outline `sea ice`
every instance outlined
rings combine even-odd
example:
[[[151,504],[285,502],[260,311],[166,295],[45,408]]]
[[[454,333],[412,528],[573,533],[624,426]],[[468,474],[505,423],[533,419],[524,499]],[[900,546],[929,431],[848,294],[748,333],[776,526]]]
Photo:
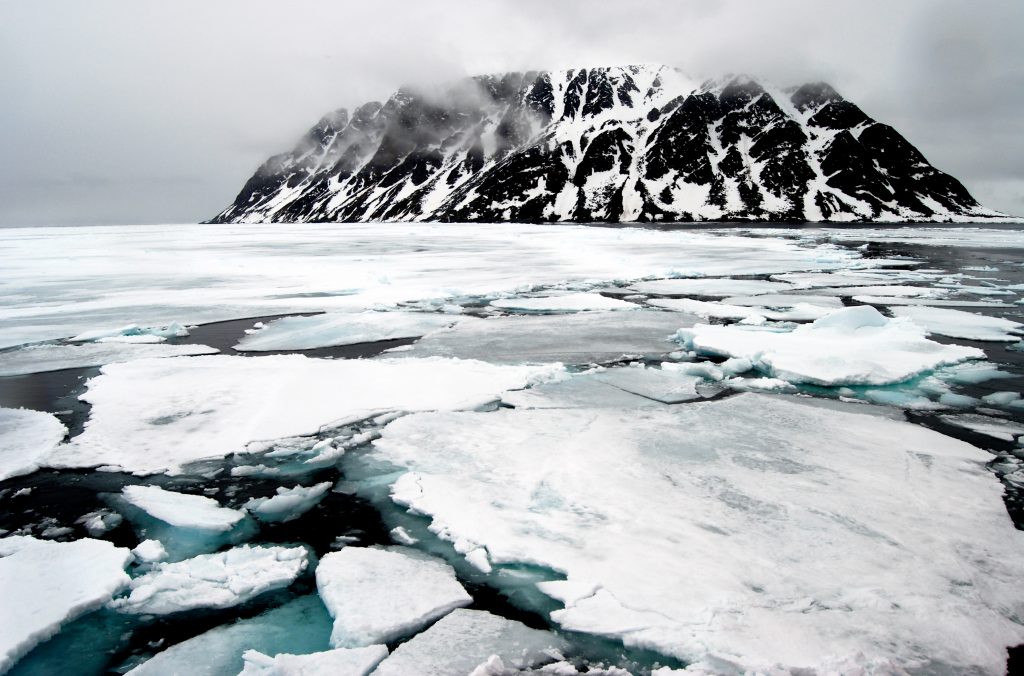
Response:
[[[577,293],[555,296],[520,298],[507,298],[490,301],[491,306],[501,309],[534,313],[549,313],[618,310],[635,310],[640,309],[639,305],[626,301],[601,295],[597,293]]]
[[[335,622],[330,643],[335,647],[357,647],[391,642],[413,633],[455,609],[470,604],[473,600],[456,579],[454,570],[446,563],[410,549],[395,547],[385,549],[354,547],[347,547],[341,551],[325,554],[316,570],[317,589]]]
[[[804,289],[822,287],[854,286],[888,284],[895,284],[907,279],[907,273],[901,271],[896,273],[885,271],[863,272],[850,272],[839,271],[829,273],[807,272],[784,273],[776,275],[772,275],[771,279],[785,282],[795,289]]]
[[[562,573],[566,579],[538,583],[541,590],[565,605],[551,617],[566,629],[612,637],[688,661],[717,660],[732,672],[813,668],[847,656],[892,659],[900,668],[1002,674],[1006,647],[1024,642],[1024,629],[1017,620],[1024,609],[1024,541],[1003,507],[1001,484],[986,468],[988,453],[923,427],[872,414],[869,407],[831,402],[827,406],[767,395],[743,394],[726,399],[655,410],[566,409],[414,414],[392,422],[374,444],[376,461],[408,469],[392,486],[393,501],[431,519],[430,530],[465,552],[485,549],[493,565],[530,564]],[[422,673],[418,662],[402,662],[398,656],[419,637],[394,652],[392,673]],[[464,652],[445,644],[431,655],[453,659]]]
[[[230,531],[245,517],[245,513],[239,510],[224,508],[215,500],[205,496],[188,494],[165,490],[157,486],[144,486],[134,485],[123,488],[121,496],[125,501],[161,521],[175,527],[220,532]]]
[[[598,378],[599,372],[588,372],[555,382],[546,383],[526,389],[506,392],[502,398],[503,403],[518,408],[645,408],[664,406],[661,402],[629,392],[614,385],[603,382]]]
[[[245,508],[261,520],[269,522],[285,522],[297,518],[318,504],[332,486],[332,482],[323,482],[310,487],[296,486],[292,488],[278,487],[275,495],[269,497],[255,498],[250,500],[245,504]]]
[[[95,366],[137,359],[215,354],[219,350],[203,345],[132,344],[106,343],[84,343],[80,344],[52,344],[32,345],[17,349],[0,352],[0,376],[10,376]]]
[[[0,480],[33,472],[38,469],[43,458],[57,447],[67,433],[67,428],[51,414],[28,409],[18,409],[0,408]]]
[[[46,458],[51,466],[76,467],[110,465],[141,474],[180,470],[184,464],[206,458],[217,458],[244,451],[250,442],[314,434],[324,426],[343,419],[356,420],[392,410],[468,409],[499,398],[504,390],[522,387],[563,373],[559,366],[503,366],[453,359],[337,360],[310,359],[299,354],[260,357],[220,356],[142,360],[104,366],[101,375],[91,380],[82,398],[93,405],[84,433]]]
[[[853,300],[862,303],[876,305],[901,305],[935,307],[970,307],[995,309],[1013,307],[1006,303],[998,303],[987,301],[977,301],[946,299],[895,297],[860,295],[854,295]]]
[[[342,648],[303,655],[295,655],[284,653],[271,657],[255,650],[248,650],[243,655],[245,666],[239,676],[366,676],[389,654],[385,645],[373,645],[359,648]]]
[[[0,673],[4,673],[36,645],[55,635],[63,624],[101,606],[130,581],[124,569],[132,557],[129,551],[102,540],[84,539],[61,543],[36,539],[28,536],[13,536],[0,539],[0,597],[3,607],[0,613]]]
[[[1019,340],[1024,329],[1024,324],[1014,321],[997,317],[992,317],[959,310],[919,307],[894,307],[889,310],[895,317],[904,317],[924,327],[931,333],[956,338],[970,339],[982,341],[1013,342]]]
[[[769,294],[728,297],[722,300],[723,304],[745,306],[777,308],[790,308],[805,305],[811,305],[834,309],[838,309],[844,307],[841,298],[834,296],[798,294]]]
[[[450,676],[456,674],[468,674],[495,654],[506,664],[517,669],[531,668],[560,658],[559,651],[566,649],[564,641],[549,632],[531,629],[520,623],[502,618],[483,611],[459,609],[450,613],[425,631],[399,646],[373,672],[374,676]]]
[[[131,551],[137,561],[141,563],[154,563],[163,560],[167,557],[167,551],[159,540],[147,539],[142,542]]]
[[[945,290],[920,286],[898,285],[870,285],[866,286],[836,287],[818,288],[813,289],[814,294],[847,297],[860,295],[890,297],[937,298],[947,293]]]
[[[202,555],[174,563],[157,563],[150,572],[131,580],[130,595],[110,602],[111,607],[124,613],[141,614],[165,614],[199,608],[226,608],[246,602],[267,591],[287,586],[307,568],[309,561],[308,551],[303,547],[268,546],[264,547],[241,546],[218,553]]]
[[[978,414],[952,414],[938,416],[943,422],[1003,441],[1012,442],[1019,436],[1024,434],[1024,425],[1016,422]]]
[[[658,311],[637,311],[633,312],[600,312],[559,315],[498,317],[463,322],[449,330],[436,332],[415,343],[410,350],[396,354],[396,358],[440,356],[474,359],[496,363],[532,363],[559,362],[567,364],[585,364],[615,361],[627,355],[644,356],[661,356],[677,348],[669,339],[679,327],[692,326],[697,317]]]
[[[823,385],[879,385],[896,383],[939,366],[984,357],[984,352],[976,348],[942,344],[926,339],[924,330],[908,320],[889,320],[870,305],[842,309],[787,333],[760,331],[740,326],[702,325],[680,330],[678,339],[699,353],[749,359],[754,366],[768,375],[796,383]]]
[[[164,676],[182,674],[193,676],[237,676],[244,667],[243,654],[250,649],[266,654],[295,653],[307,654],[328,650],[331,625],[329,616],[317,595],[309,595],[297,599],[253,617],[215,628],[166,649],[129,672],[133,676]]]
[[[721,278],[678,278],[634,283],[629,289],[635,292],[645,294],[721,297],[779,292],[793,289],[792,285],[785,283],[760,280]]]
[[[594,375],[595,379],[630,393],[666,404],[673,404],[702,398],[695,387],[703,381],[701,377],[670,370],[665,370],[638,365],[609,369]]]
[[[781,309],[770,309],[766,307],[746,306],[689,299],[652,299],[646,302],[653,306],[669,310],[688,313],[705,318],[734,319],[749,322],[760,323],[759,318],[772,321],[811,321],[822,317],[832,312],[836,308],[806,303],[801,303]]]
[[[234,348],[240,351],[262,351],[301,350],[423,336],[433,331],[450,326],[459,321],[459,317],[435,313],[394,311],[384,312],[369,311],[356,313],[334,313],[310,316],[286,317],[269,322],[263,327],[244,337]]]
[[[162,342],[168,338],[175,337],[185,337],[189,335],[189,331],[178,322],[172,322],[166,326],[154,327],[140,327],[134,324],[112,329],[103,329],[91,330],[80,333],[68,339],[72,342],[100,342],[151,343]]]

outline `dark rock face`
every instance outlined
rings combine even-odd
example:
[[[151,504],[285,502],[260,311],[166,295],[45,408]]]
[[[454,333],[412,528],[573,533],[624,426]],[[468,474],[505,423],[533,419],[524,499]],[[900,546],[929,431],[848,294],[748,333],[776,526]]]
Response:
[[[873,120],[824,82],[781,91],[742,76],[696,83],[667,67],[634,66],[478,76],[435,93],[403,88],[384,104],[368,103],[350,113],[341,109],[324,117],[291,152],[271,157],[246,183],[232,205],[214,218],[214,222],[500,221],[532,222],[757,221],[899,221],[991,218],[1003,215],[981,207],[956,179],[934,168],[897,130]]]

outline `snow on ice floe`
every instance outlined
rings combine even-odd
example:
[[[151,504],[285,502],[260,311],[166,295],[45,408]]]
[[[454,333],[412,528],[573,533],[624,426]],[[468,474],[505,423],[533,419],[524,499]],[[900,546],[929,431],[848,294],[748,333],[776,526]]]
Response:
[[[72,342],[151,343],[158,343],[174,337],[187,337],[189,333],[188,329],[176,321],[165,326],[157,327],[142,327],[133,324],[113,329],[96,329],[83,332],[67,339]]]
[[[60,443],[67,433],[67,428],[56,418],[48,413],[27,409],[0,408],[0,480],[33,472],[38,469],[43,458],[52,452]]]
[[[680,327],[693,326],[697,317],[658,311],[637,311],[633,312],[598,312],[560,315],[497,317],[485,319],[470,318],[450,329],[434,333],[417,342],[407,351],[395,353],[395,357],[445,356],[499,363],[532,363],[559,362],[567,364],[601,363],[618,360],[625,356],[664,355],[677,348],[669,339]]]
[[[135,614],[165,614],[200,608],[228,608],[248,601],[267,591],[289,586],[309,565],[309,551],[304,547],[267,546],[263,547],[241,546],[221,552],[201,555],[175,563],[159,563],[149,572],[131,580],[129,596],[113,600],[109,606],[121,612]]]
[[[697,385],[704,381],[701,377],[671,370],[663,370],[640,365],[606,370],[593,376],[597,380],[636,395],[666,404],[674,404],[703,398],[697,390]]]
[[[530,668],[560,659],[560,651],[565,649],[565,643],[552,633],[529,628],[518,622],[505,619],[483,611],[459,609],[452,612],[421,633],[399,646],[373,672],[375,676],[407,676],[412,673],[421,676],[448,676],[454,674],[469,674],[496,654],[506,666],[516,669]]]
[[[992,456],[967,444],[922,427],[876,415],[861,406],[832,402],[826,406],[773,396],[744,394],[730,398],[657,410],[567,409],[415,414],[392,422],[374,444],[374,458],[409,470],[392,485],[393,501],[432,519],[430,529],[465,553],[484,548],[492,565],[527,563],[564,573],[566,579],[538,583],[541,590],[566,605],[551,616],[563,628],[611,637],[688,661],[712,659],[730,673],[775,668],[813,668],[845,655],[891,659],[902,667],[929,667],[936,671],[1003,673],[1006,646],[1024,642],[1024,628],[1016,620],[1024,609],[1024,542],[1002,505],[1002,487],[985,466]]]
[[[679,278],[641,282],[631,285],[630,289],[636,293],[660,295],[676,295],[721,297],[783,292],[795,288],[788,283],[746,279],[718,278]]]
[[[1013,342],[1021,339],[1021,335],[1024,331],[1024,324],[1003,318],[987,316],[959,310],[921,307],[894,307],[889,310],[895,317],[904,317],[925,328],[931,333],[956,338],[971,339],[980,341]]]
[[[184,464],[206,458],[218,458],[246,450],[248,443],[317,433],[322,427],[343,419],[356,420],[391,410],[406,411],[471,408],[497,399],[502,392],[561,375],[560,365],[514,366],[450,359],[318,360],[299,355],[281,355],[256,358],[219,356],[142,360],[104,366],[100,375],[92,379],[82,398],[93,405],[83,433],[47,457],[50,466],[81,467],[110,464],[140,474],[180,470]]]
[[[297,312],[366,310],[382,304],[517,292],[520,288],[614,280],[629,281],[649,277],[746,275],[837,269],[865,263],[860,254],[829,243],[769,239],[728,232],[667,231],[517,224],[350,224],[338,229],[317,224],[267,225],[228,225],[120,226],[68,228],[22,228],[4,237],[5,264],[0,271],[0,289],[16,290],[19,296],[0,310],[0,347],[60,338],[102,326],[166,324],[175,321],[191,324]],[[182,266],[183,245],[190,264]]]
[[[301,350],[423,336],[436,330],[450,326],[459,321],[458,317],[434,313],[393,311],[389,312],[332,313],[320,315],[296,317],[286,317],[272,321],[245,336],[234,348],[239,351],[264,351]]]
[[[750,306],[756,306],[774,308],[791,308],[803,305],[811,305],[835,309],[843,308],[842,298],[834,296],[799,294],[793,294],[764,294],[749,296],[734,296],[725,298],[722,302],[727,305]]]
[[[969,430],[973,432],[997,439],[1001,441],[1014,442],[1020,435],[1024,434],[1024,425],[1016,422],[977,414],[951,414],[938,416],[942,421],[954,426]]]
[[[260,520],[270,522],[286,522],[297,518],[317,505],[323,498],[332,486],[332,482],[323,482],[310,487],[296,486],[292,488],[278,487],[275,495],[268,497],[254,498],[245,503],[245,508]]]
[[[823,317],[836,309],[831,306],[825,306],[816,304],[800,303],[781,309],[704,301],[692,299],[652,299],[646,302],[653,306],[671,311],[688,313],[705,318],[733,319],[752,324],[760,324],[766,321],[811,321]]]
[[[132,550],[135,560],[141,563],[154,563],[164,560],[167,556],[167,551],[160,541],[153,539],[147,539],[142,542]]]
[[[886,318],[871,306],[859,306],[840,310],[788,332],[776,332],[735,325],[728,326],[703,324],[679,331],[678,338],[686,347],[699,353],[749,359],[754,366],[768,375],[792,382],[822,385],[882,385],[901,382],[913,376],[940,366],[983,357],[985,353],[977,348],[942,344],[926,339],[924,329],[906,320]]]
[[[3,608],[0,612],[0,673],[6,672],[18,660],[34,647],[57,633],[63,624],[101,606],[131,581],[124,570],[131,558],[129,550],[104,541],[88,539],[57,543],[24,536],[13,536],[0,539],[0,596]]]
[[[566,295],[535,297],[507,298],[492,300],[490,305],[499,309],[531,313],[547,313],[622,310],[635,310],[640,309],[639,305],[626,301],[601,295],[597,293],[575,293]]]
[[[229,531],[245,518],[244,512],[223,507],[215,500],[206,496],[187,494],[166,490],[157,486],[135,486],[125,486],[120,496],[127,502],[157,519],[174,527],[221,532]]]
[[[453,569],[446,563],[410,549],[398,547],[384,549],[347,547],[323,556],[316,570],[317,589],[334,621],[331,646],[351,648],[392,642],[414,633],[453,610],[470,604],[473,600],[457,580]]]
[[[203,345],[134,344],[106,343],[83,343],[79,344],[50,344],[34,345],[0,352],[0,376],[10,376],[104,365],[136,359],[216,354],[217,349]]]
[[[638,408],[659,407],[665,405],[660,402],[629,392],[614,385],[603,382],[597,378],[598,372],[588,372],[563,380],[539,385],[526,389],[507,392],[502,397],[502,402],[516,408]]]
[[[342,648],[303,655],[294,655],[285,653],[269,656],[254,650],[248,650],[243,655],[244,667],[238,676],[366,676],[389,654],[385,645],[373,645],[359,648]]]
[[[264,654],[296,653],[307,654],[329,650],[330,618],[319,598],[315,595],[301,597],[256,616],[218,627],[167,648],[129,672],[133,676],[166,676],[170,674],[188,674],[192,676],[235,676],[244,668],[243,654],[252,649]]]

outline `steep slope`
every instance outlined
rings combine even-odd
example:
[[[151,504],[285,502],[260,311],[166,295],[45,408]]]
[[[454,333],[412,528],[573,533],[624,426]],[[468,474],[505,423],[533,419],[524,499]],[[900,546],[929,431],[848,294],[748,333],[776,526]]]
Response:
[[[750,220],[773,221],[863,221],[962,220],[1003,216],[980,206],[956,179],[936,169],[893,128],[875,121],[824,82],[781,91],[746,77],[730,77],[699,83],[665,66],[630,66],[482,76],[463,80],[437,93],[402,89],[383,105],[369,102],[350,114],[343,108],[324,117],[291,152],[271,157],[245,185],[232,205],[212,220],[219,222],[484,221],[575,222]]]

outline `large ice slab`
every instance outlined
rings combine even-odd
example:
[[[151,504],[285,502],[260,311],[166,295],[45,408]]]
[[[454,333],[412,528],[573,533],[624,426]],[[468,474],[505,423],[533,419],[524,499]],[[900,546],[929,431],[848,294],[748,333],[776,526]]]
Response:
[[[128,549],[116,547],[109,542],[91,539],[63,542],[44,541],[25,536],[12,536],[0,540],[0,673],[4,673],[36,645],[56,634],[63,624],[101,606],[131,581],[123,569],[132,558]]]
[[[631,285],[630,289],[637,293],[661,295],[675,295],[721,297],[783,292],[795,288],[788,283],[746,279],[716,278],[679,278],[639,282]]]
[[[1024,541],[1003,507],[1001,484],[986,468],[988,453],[923,427],[871,414],[866,407],[833,403],[826,406],[768,395],[744,394],[721,400],[656,410],[569,409],[417,414],[392,422],[375,443],[375,458],[409,469],[392,487],[394,501],[432,519],[430,529],[465,552],[484,548],[491,564],[529,564],[563,572],[567,580],[539,583],[541,590],[566,604],[551,617],[567,629],[613,637],[689,661],[713,658],[730,672],[821,667],[830,660],[860,654],[937,672],[1002,674],[1006,646],[1024,642],[1024,628],[1018,620],[1024,607]]]
[[[505,665],[517,669],[531,668],[555,660],[559,651],[565,648],[565,642],[549,632],[531,629],[518,622],[508,620],[483,611],[460,609],[454,611],[417,636],[401,645],[373,671],[374,676],[450,676],[456,674],[467,674],[496,654]]]
[[[704,380],[697,376],[670,370],[664,370],[642,365],[610,369],[594,375],[595,379],[630,393],[665,404],[672,404],[695,400],[701,398],[695,387]]]
[[[322,427],[337,420],[364,418],[383,411],[471,408],[498,398],[503,390],[517,388],[562,373],[557,366],[501,366],[472,361],[441,359],[361,360],[318,360],[299,355],[281,355],[256,358],[223,356],[142,360],[105,366],[100,376],[91,380],[83,398],[93,406],[83,433],[51,455],[46,462],[55,466],[115,465],[136,473],[175,471],[188,462],[244,451],[248,442],[314,434]]]
[[[226,608],[243,603],[267,591],[288,586],[305,570],[309,562],[309,552],[303,547],[268,546],[264,547],[241,546],[223,552],[202,555],[174,563],[159,563],[149,572],[132,580],[129,595],[110,602],[111,607],[122,612],[136,614],[165,614],[200,608]]]
[[[626,355],[663,355],[677,348],[669,339],[678,328],[695,324],[696,317],[661,311],[637,311],[633,312],[599,312],[544,316],[500,317],[463,322],[449,330],[439,331],[418,341],[409,350],[393,355],[399,357],[441,356],[474,359],[497,363],[529,363],[560,362],[568,364],[584,364],[614,361]]]
[[[335,622],[330,642],[336,647],[357,647],[391,642],[413,633],[455,609],[471,604],[472,598],[456,579],[454,571],[448,564],[415,551],[398,547],[385,549],[348,547],[324,556],[316,569],[317,589]]]
[[[172,322],[165,326],[143,327],[133,324],[115,328],[92,329],[78,334],[67,339],[73,342],[94,342],[135,343],[158,343],[173,337],[185,337],[190,335],[188,329],[178,322]]]
[[[0,376],[10,376],[103,365],[136,359],[215,354],[217,349],[203,345],[131,344],[111,343],[84,343],[80,344],[48,344],[27,346],[23,348],[0,352]]]
[[[653,299],[646,301],[649,305],[673,311],[687,313],[705,318],[730,319],[758,323],[764,320],[779,321],[811,321],[822,317],[835,310],[835,308],[812,304],[802,303],[780,309],[745,305],[737,305],[684,298],[680,299],[670,298],[666,299]]]
[[[823,385],[881,385],[899,382],[939,366],[984,357],[984,352],[976,348],[942,344],[926,339],[924,329],[904,319],[889,320],[871,306],[859,306],[840,310],[786,333],[772,332],[739,326],[699,325],[679,331],[679,339],[700,353],[749,359],[754,366],[768,375],[793,382]]]
[[[164,650],[129,672],[133,676],[167,676],[171,674],[187,674],[191,676],[237,676],[244,667],[243,654],[250,649],[269,655],[282,653],[301,654],[317,653],[329,649],[330,618],[317,595],[308,595],[253,617],[215,628]]]
[[[269,656],[254,650],[248,650],[243,655],[245,666],[238,676],[366,676],[389,654],[385,645],[374,645],[358,648],[342,648],[303,655],[294,655],[285,653]]]
[[[490,305],[501,309],[534,313],[548,313],[621,310],[635,310],[641,308],[636,304],[615,298],[607,297],[597,293],[575,293],[562,295],[535,297],[507,298],[492,300]]]
[[[67,428],[56,418],[48,413],[27,409],[16,409],[0,408],[0,480],[32,472],[39,468],[40,462],[60,444],[67,432]]]
[[[813,305],[835,309],[843,308],[841,297],[824,295],[791,293],[793,294],[767,294],[726,297],[722,302],[729,305],[781,308],[789,308],[801,305]]]
[[[526,389],[507,392],[502,397],[502,402],[516,408],[638,408],[659,407],[665,405],[655,400],[629,392],[614,385],[605,383],[600,380],[597,372],[589,372],[556,382],[546,383]]]
[[[232,530],[245,516],[244,512],[223,507],[215,500],[206,496],[187,494],[166,490],[156,486],[146,486],[137,485],[124,487],[121,494],[123,499],[151,516],[172,526],[182,528],[222,532]]]
[[[904,317],[924,327],[930,333],[957,338],[970,339],[982,341],[1013,342],[1021,339],[1021,335],[1024,331],[1024,324],[1003,318],[987,316],[959,310],[923,307],[894,307],[889,310],[895,317]]]
[[[393,311],[389,312],[333,313],[313,316],[287,317],[271,321],[261,328],[245,336],[234,348],[240,351],[262,351],[301,350],[423,336],[431,332],[451,325],[459,321],[458,317],[434,313]]]

